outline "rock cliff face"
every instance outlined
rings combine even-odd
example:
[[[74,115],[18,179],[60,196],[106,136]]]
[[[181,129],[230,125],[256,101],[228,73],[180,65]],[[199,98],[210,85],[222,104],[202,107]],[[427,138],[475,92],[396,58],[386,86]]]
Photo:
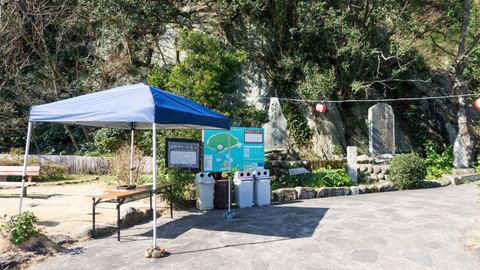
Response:
[[[320,158],[329,159],[342,156],[342,152],[346,153],[347,146],[357,146],[358,154],[368,154],[368,132],[367,121],[369,108],[378,102],[345,102],[343,103],[326,103],[326,111],[320,114],[315,111],[315,104],[307,103],[298,103],[298,109],[306,120],[313,134],[311,152]],[[423,99],[425,100],[387,102],[393,109],[395,117],[395,137],[396,153],[407,152],[414,150],[423,139],[429,139],[446,146],[454,143],[456,135],[457,124],[455,103],[453,99]],[[269,82],[266,72],[252,62],[247,61],[237,81],[240,92],[247,101],[258,109],[268,112],[270,102],[269,97],[276,97],[276,92]],[[411,96],[420,96],[429,97],[451,95],[452,86],[447,76],[432,75],[433,73],[422,75],[431,81],[425,82],[419,82],[408,84],[408,88],[392,97],[390,93],[371,91],[365,99],[380,99],[401,98]],[[177,53],[176,41],[178,31],[171,26],[160,40],[154,58],[158,65],[173,64],[184,55]],[[206,23],[198,25],[195,29],[214,33],[221,36],[226,40],[228,35],[235,35],[234,32],[227,33],[216,26],[214,13],[209,13],[208,9],[202,9],[200,17],[209,18]],[[246,30],[251,35],[255,35],[255,30],[250,28],[245,24]],[[471,110],[470,115],[476,113]]]

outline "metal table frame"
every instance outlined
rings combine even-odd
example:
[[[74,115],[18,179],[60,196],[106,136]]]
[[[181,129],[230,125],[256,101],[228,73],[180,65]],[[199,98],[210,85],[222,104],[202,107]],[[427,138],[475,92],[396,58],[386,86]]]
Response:
[[[93,238],[96,238],[95,227],[99,225],[110,227],[117,228],[117,240],[120,241],[120,232],[121,228],[120,223],[120,207],[124,204],[133,201],[149,197],[150,199],[150,218],[152,218],[153,209],[152,206],[152,197],[156,198],[156,194],[161,194],[165,192],[169,192],[172,197],[172,187],[175,184],[168,184],[160,186],[155,190],[151,189],[151,185],[145,185],[137,186],[137,189],[131,190],[120,191],[116,190],[110,191],[103,191],[99,194],[95,194],[85,195],[88,197],[92,197],[92,211],[92,230]],[[117,219],[117,225],[101,224],[95,223],[95,215],[97,206],[97,205],[101,203],[116,203]],[[170,209],[171,217],[173,220],[173,204],[171,199],[170,201]],[[114,209],[112,208],[105,208],[108,209]]]

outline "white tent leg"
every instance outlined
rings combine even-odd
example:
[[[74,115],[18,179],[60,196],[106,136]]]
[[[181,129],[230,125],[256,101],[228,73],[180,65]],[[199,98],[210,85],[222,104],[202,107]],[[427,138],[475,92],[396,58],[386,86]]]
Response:
[[[157,218],[156,209],[157,209],[156,205],[157,197],[156,199],[157,179],[157,175],[156,154],[157,143],[156,132],[156,125],[157,124],[153,123],[152,132],[153,130],[153,139],[152,137],[153,143],[153,161],[152,159],[153,167],[153,191],[152,189],[153,195],[153,246],[154,250],[156,247],[156,243],[157,235],[156,230]]]
[[[228,130],[228,211],[230,214],[231,210],[231,181],[230,177],[231,167],[231,160],[230,143],[230,130]]]
[[[24,166],[23,171],[22,182],[20,199],[19,206],[19,214],[21,214],[22,202],[24,195],[24,189],[25,185],[26,173],[28,161],[28,157],[30,145],[31,136],[33,124],[33,122],[29,122],[28,124],[28,128],[26,145],[24,161]]]
[[[130,185],[133,185],[133,172],[134,168],[133,167],[134,149],[134,129],[132,129],[131,132],[131,154],[130,171]]]

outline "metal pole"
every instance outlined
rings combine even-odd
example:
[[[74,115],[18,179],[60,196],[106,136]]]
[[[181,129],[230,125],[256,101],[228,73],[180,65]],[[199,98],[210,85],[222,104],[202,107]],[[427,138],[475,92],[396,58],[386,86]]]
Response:
[[[19,210],[19,214],[21,214],[22,202],[24,194],[25,185],[26,173],[28,161],[28,157],[30,144],[31,135],[33,124],[33,122],[29,122],[28,125],[27,137],[25,153],[24,162],[24,166],[23,171],[21,191],[20,197]]]
[[[152,189],[153,197],[153,247],[155,250],[156,246],[156,237],[157,239],[156,226],[157,218],[156,211],[157,207],[156,206],[156,198],[157,178],[156,155],[157,140],[156,137],[156,125],[154,122],[152,127],[153,135],[153,161],[152,159],[153,167],[153,191]]]
[[[228,130],[228,211],[230,214],[231,210],[231,181],[230,177],[231,167],[231,160],[230,141],[230,130]]]
[[[133,172],[134,168],[133,167],[134,149],[134,130],[132,127],[131,134],[131,154],[130,171],[130,185],[133,185]]]

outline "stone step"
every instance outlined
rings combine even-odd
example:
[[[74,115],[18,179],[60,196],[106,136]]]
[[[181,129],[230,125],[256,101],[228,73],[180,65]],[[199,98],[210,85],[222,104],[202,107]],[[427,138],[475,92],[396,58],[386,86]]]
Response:
[[[473,182],[480,181],[480,173],[476,173],[478,174],[474,174],[454,175],[442,175],[442,182],[447,182],[447,185],[449,181],[452,185],[459,185],[463,184],[467,182]]]

